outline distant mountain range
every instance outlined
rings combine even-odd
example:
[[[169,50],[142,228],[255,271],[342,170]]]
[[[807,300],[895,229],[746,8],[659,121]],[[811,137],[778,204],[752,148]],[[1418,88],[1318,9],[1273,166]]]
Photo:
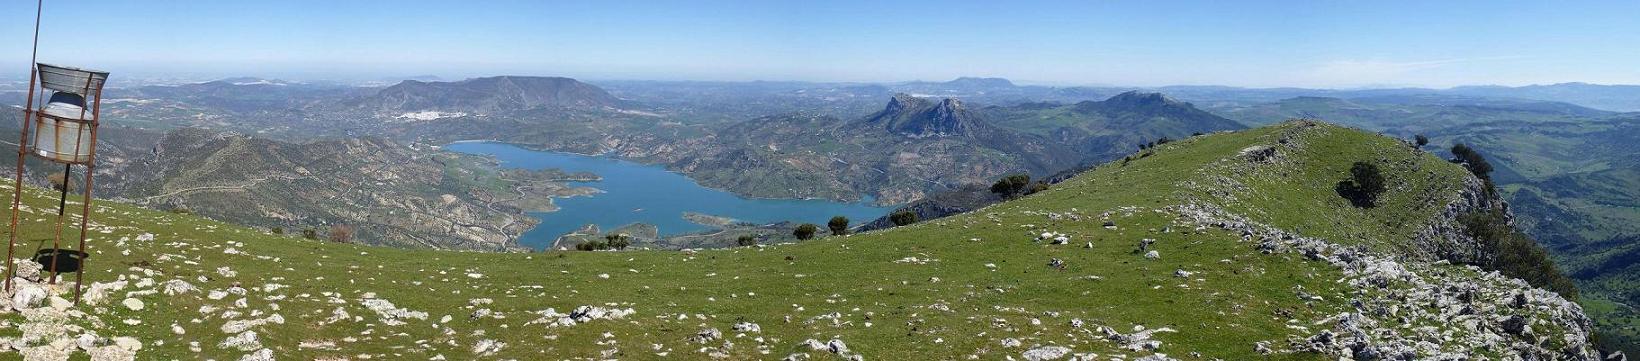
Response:
[[[521,76],[499,76],[469,79],[453,82],[430,82],[407,80],[379,91],[374,95],[350,101],[350,105],[383,113],[396,113],[422,111],[443,111],[487,114],[547,107],[618,107],[620,100],[600,88],[570,78]]]
[[[1518,87],[1490,86],[1466,86],[1453,88],[1445,92],[1473,96],[1514,98],[1553,101],[1570,103],[1598,109],[1617,111],[1640,111],[1640,85],[1605,85],[1573,82],[1545,85],[1534,85]]]

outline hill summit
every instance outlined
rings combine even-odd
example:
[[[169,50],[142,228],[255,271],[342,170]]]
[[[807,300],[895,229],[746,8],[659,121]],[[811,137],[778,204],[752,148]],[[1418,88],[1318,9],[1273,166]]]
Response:
[[[430,82],[407,80],[379,91],[375,94],[356,101],[359,106],[371,110],[390,113],[424,111],[467,112],[485,114],[548,107],[617,107],[620,101],[601,88],[569,78],[559,77],[515,76],[497,76],[470,79],[453,82]]]
[[[946,98],[936,101],[901,93],[893,96],[884,109],[867,118],[865,122],[903,136],[916,138],[972,135],[985,126],[979,115],[971,111],[959,100],[952,98]]]
[[[944,85],[960,88],[969,89],[1011,88],[1017,86],[1009,80],[1004,78],[986,77],[960,77],[944,83]]]

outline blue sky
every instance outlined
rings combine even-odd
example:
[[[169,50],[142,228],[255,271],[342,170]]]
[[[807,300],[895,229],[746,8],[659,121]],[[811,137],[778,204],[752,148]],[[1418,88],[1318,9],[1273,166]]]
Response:
[[[244,75],[301,79],[353,79],[430,74],[452,79],[495,74],[558,75],[592,79],[874,81],[943,80],[961,76],[999,76],[1025,83],[1064,85],[1139,85],[1199,84],[1315,87],[1503,85],[1567,82],[1640,84],[1640,1],[1076,1],[1072,2],[956,1],[652,1],[46,1],[41,60],[105,69],[123,74],[213,76]],[[0,0],[0,65],[26,71],[34,8],[33,0]]]

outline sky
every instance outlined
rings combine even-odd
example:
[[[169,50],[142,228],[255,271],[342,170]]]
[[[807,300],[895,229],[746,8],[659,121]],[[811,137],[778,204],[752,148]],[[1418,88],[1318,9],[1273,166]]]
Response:
[[[1025,84],[1150,86],[1175,85],[1287,86],[1333,88],[1410,86],[1517,85],[1575,82],[1640,85],[1640,1],[1065,1],[480,1],[45,1],[40,40],[40,61],[94,68],[141,77],[204,77],[255,76],[297,80],[350,80],[428,75],[451,79],[492,75],[550,75],[592,79],[891,82],[915,80],[946,80],[961,76],[1005,77]],[[0,66],[27,74],[35,0],[0,0]]]

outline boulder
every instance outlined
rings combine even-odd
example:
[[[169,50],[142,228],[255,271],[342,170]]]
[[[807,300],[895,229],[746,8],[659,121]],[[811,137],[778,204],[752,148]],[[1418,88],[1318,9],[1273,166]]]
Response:
[[[36,307],[46,300],[48,293],[43,287],[31,284],[18,285],[17,291],[13,295],[11,300],[13,309],[22,310]]]

